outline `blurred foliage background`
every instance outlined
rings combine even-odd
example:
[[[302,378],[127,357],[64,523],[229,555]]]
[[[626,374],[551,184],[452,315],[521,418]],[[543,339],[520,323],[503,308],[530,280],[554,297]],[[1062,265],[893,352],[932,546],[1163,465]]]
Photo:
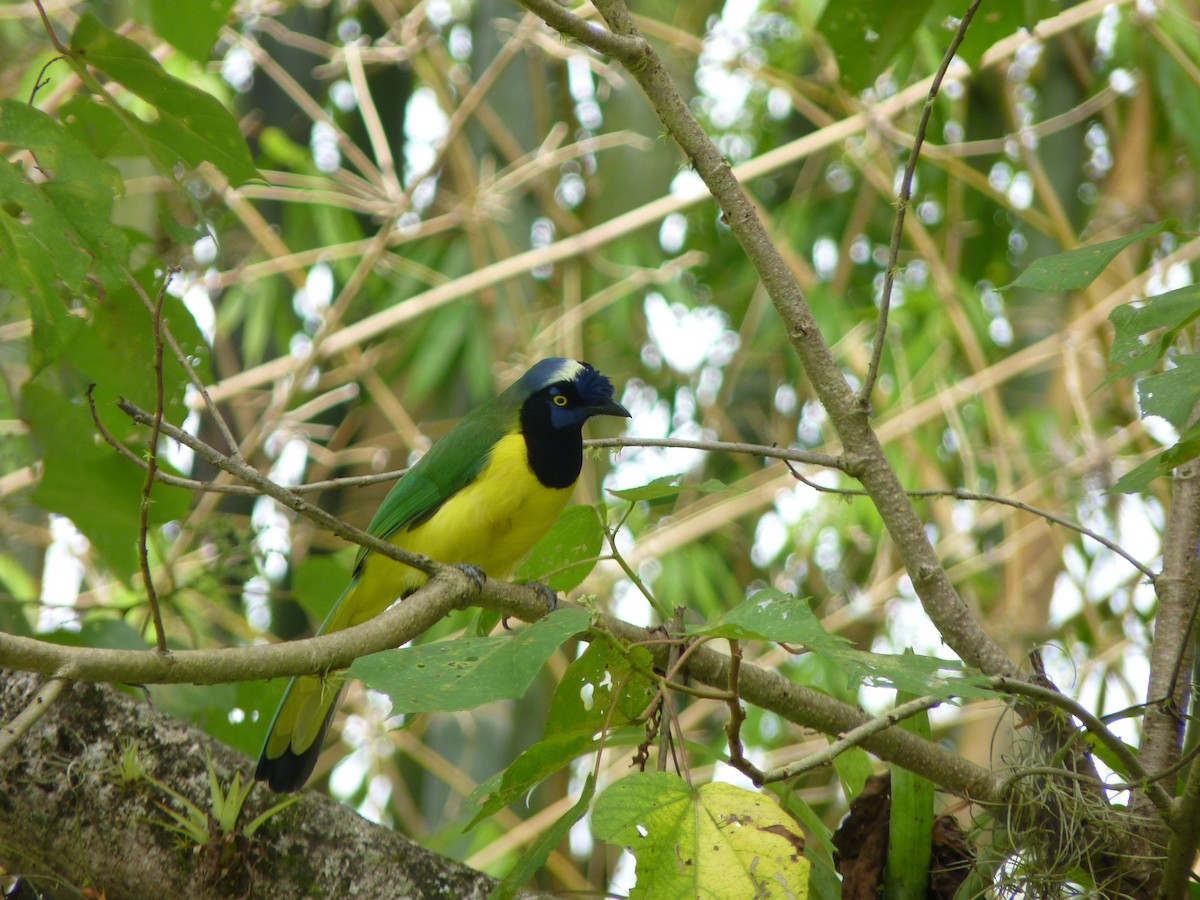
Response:
[[[212,165],[165,175],[115,137],[106,155],[125,184],[113,212],[152,286],[170,264],[169,327],[197,362],[249,462],[287,484],[401,469],[463,414],[544,355],[585,358],[612,377],[633,417],[627,435],[837,450],[769,301],[699,183],[625,74],[502,0],[163,3],[47,1],[46,13],[64,35],[86,10],[149,50],[172,74],[213,94],[235,112],[262,177],[237,184]],[[1191,0],[1139,3],[984,3],[935,106],[905,229],[874,423],[907,487],[997,492],[1083,523],[1156,567],[1166,499],[1161,481],[1144,497],[1105,494],[1116,477],[1173,437],[1139,412],[1128,381],[1104,386],[1113,306],[1191,282],[1195,246],[1168,233],[1136,245],[1086,291],[1049,295],[1003,288],[1035,258],[1172,217],[1193,224],[1200,152],[1200,44]],[[870,28],[875,4],[845,4],[861,21],[816,2],[646,2],[633,10],[704,125],[745,181],[851,379],[865,373],[895,214],[895,191],[927,89],[962,10],[949,0],[918,2],[882,35]],[[777,462],[719,449],[645,448],[593,454],[576,499],[606,505],[621,553],[660,600],[707,621],[762,586],[808,596],[825,626],[867,649],[945,654],[868,501],[819,492]],[[0,590],[3,628],[100,646],[143,646],[149,632],[132,550],[141,473],[97,443],[81,396],[92,381],[102,402],[122,393],[147,404],[150,325],[130,296],[104,295],[128,320],[104,335],[83,321],[53,360],[38,359],[36,311],[0,285]],[[1059,686],[1104,714],[1143,700],[1154,595],[1136,569],[1093,541],[1012,507],[937,497],[916,501],[959,592],[1017,659],[1040,647]],[[528,799],[464,835],[470,792],[541,736],[549,695],[569,659],[561,655],[521,703],[391,722],[385,701],[353,689],[317,771],[337,797],[448,854],[496,872],[571,804],[585,768],[551,778]],[[343,586],[353,551],[265,498],[156,488],[154,555],[171,643],[195,648],[310,634]],[[33,103],[95,142],[105,137],[29,2],[0,7],[0,94]],[[153,688],[154,701],[254,755],[282,684]],[[544,888],[603,891],[617,866],[615,853],[578,827],[542,873]],[[978,703],[934,715],[934,733],[971,759],[990,764],[1004,755],[999,704]],[[872,710],[884,700],[820,658],[751,646],[756,661]],[[723,706],[680,699],[695,779],[726,778]],[[743,735],[759,765],[784,765],[826,741],[754,710]],[[628,621],[653,622],[650,606],[616,564],[602,563],[579,591]],[[674,474],[729,486],[633,507],[604,492]],[[832,827],[847,808],[837,773],[817,772],[788,787]],[[324,507],[364,527],[390,482],[316,493]],[[178,372],[169,381],[167,416],[219,444],[214,426]],[[608,750],[601,779],[627,771],[629,748]],[[180,451],[170,461],[195,479],[215,476]],[[830,472],[799,470],[821,488],[854,486]],[[116,434],[134,433],[115,411],[103,413]],[[464,618],[442,623],[435,638],[468,627]],[[116,97],[139,115],[137,96]]]

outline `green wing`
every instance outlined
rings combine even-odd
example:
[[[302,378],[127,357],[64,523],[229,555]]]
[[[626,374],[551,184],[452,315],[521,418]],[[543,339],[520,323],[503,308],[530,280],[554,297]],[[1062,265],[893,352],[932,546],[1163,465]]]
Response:
[[[473,481],[484,467],[495,444],[517,424],[514,416],[508,424],[492,402],[470,414],[440,440],[396,483],[380,505],[367,530],[372,535],[387,540],[403,528],[415,526],[428,519],[449,499]],[[359,549],[354,571],[357,576],[369,551],[364,547]]]

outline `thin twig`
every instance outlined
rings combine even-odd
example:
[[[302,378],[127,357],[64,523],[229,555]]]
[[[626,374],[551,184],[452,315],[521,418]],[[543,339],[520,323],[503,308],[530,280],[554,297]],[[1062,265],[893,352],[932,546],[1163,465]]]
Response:
[[[1014,508],[1067,528],[1093,540],[1124,559],[1146,577],[1150,583],[1154,583],[1158,577],[1155,572],[1117,544],[1094,530],[1044,509],[1001,495],[969,491],[959,488],[925,489],[904,491],[911,498],[949,498],[975,502],[993,503]],[[868,492],[860,489],[830,487],[821,485],[801,474],[784,459],[789,472],[800,482],[817,491],[845,496],[858,496],[869,497]]]
[[[870,360],[859,396],[862,407],[869,410],[871,395],[879,373],[887,332],[891,296],[893,290],[905,217],[911,201],[911,190],[915,169],[925,137],[936,97],[951,63],[982,0],[972,0],[944,55],[940,66],[931,83],[906,165],[898,194],[897,209],[889,250],[889,255],[879,307],[879,317]]]
[[[163,423],[165,403],[163,368],[164,345],[162,331],[162,311],[167,289],[177,269],[173,268],[167,271],[153,308],[153,321],[154,350],[153,365],[155,381],[155,408],[148,445],[146,475],[142,489],[139,513],[138,544],[139,562],[145,591],[155,631],[157,649],[161,653],[167,653],[166,636],[158,597],[150,567],[148,546],[149,516],[151,497],[158,465],[158,445]]]
[[[345,487],[358,487],[396,480],[408,472],[408,468],[369,475],[343,476],[288,487],[291,492],[298,494],[315,493]],[[161,483],[194,491],[259,496],[262,492],[252,485],[204,481],[175,475],[158,470],[154,477]],[[123,444],[107,429],[99,415],[95,401],[93,383],[85,392],[93,422],[102,438],[115,450],[130,462],[144,470],[148,469],[148,463]]]
[[[222,454],[209,445],[170,423],[164,421],[161,426],[162,433],[191,449],[221,470],[225,471],[337,535],[393,560],[432,575],[446,567],[423,556],[408,552],[371,534],[348,525],[324,510],[310,503],[291,491],[276,484],[253,468],[235,458]],[[153,416],[122,397],[118,402],[118,407],[135,422],[145,425],[153,424]]]
[[[741,728],[747,717],[739,696],[739,679],[743,656],[740,641],[730,638],[730,660],[728,686],[729,698],[726,702],[729,709],[729,717],[726,724],[726,731],[729,754],[728,764],[744,774],[757,786],[761,786],[765,781],[765,774],[745,756],[741,738]]]
[[[0,758],[13,748],[24,734],[32,727],[58,698],[71,682],[61,677],[51,677],[41,687],[30,703],[6,725],[0,729]]]
[[[705,451],[735,453],[785,460],[844,471],[849,467],[847,460],[841,456],[781,447],[738,442],[691,440],[672,438],[651,438],[635,436],[612,437],[585,440],[585,447],[600,448],[613,448],[646,447],[696,449]]]
[[[370,475],[344,476],[292,486],[288,489],[297,494],[315,493],[345,487],[358,487],[396,480],[406,473],[408,469],[399,469]],[[262,492],[250,485],[199,480],[175,475],[159,470],[155,472],[155,480],[167,485],[200,492],[259,496]],[[144,470],[148,468],[147,461],[136,454],[113,436],[99,417],[94,398],[94,385],[90,385],[85,395],[88,401],[93,421],[101,437],[115,450],[130,462]]]
[[[931,695],[917,698],[899,705],[890,711],[846,732],[820,751],[785,767],[764,772],[764,782],[787,780],[809,771],[830,765],[837,757],[851,748],[860,745],[867,739],[898,724],[902,721],[945,702],[945,698]]]
[[[605,528],[605,535],[612,550],[612,556],[633,584],[645,597],[662,621],[668,621],[671,617],[669,612],[661,604],[645,584],[640,577],[623,557],[616,544],[616,533],[620,526],[615,529]],[[631,510],[634,504],[629,504]]]
[[[674,703],[669,693],[664,698],[664,708],[669,720],[670,726],[675,737],[669,744],[676,771],[688,785],[692,785],[692,777],[690,771],[690,754],[686,752],[686,736]]]
[[[666,751],[670,740],[671,716],[662,715],[659,724],[657,770],[665,773],[667,765],[667,755]],[[674,611],[672,622],[671,633],[676,634],[682,631],[684,610],[683,606],[677,606]],[[679,642],[673,642],[670,646],[668,652],[667,675],[675,668],[679,655]],[[669,710],[671,704],[670,693],[660,688],[664,710]]]
[[[46,75],[47,70],[55,63],[64,59],[60,56],[55,56],[46,62],[40,70],[31,89],[28,105],[33,108],[37,94],[40,90],[51,83],[49,78]],[[38,10],[42,10],[40,2],[38,2]],[[45,22],[45,15],[43,11],[43,19]]]
[[[65,57],[70,57],[71,53],[70,48],[63,44],[58,37],[40,0],[34,0],[35,5],[49,39],[57,52]]]
[[[227,446],[229,452],[237,457],[239,452],[238,444],[225,420],[213,401],[203,381],[199,376],[187,355],[182,349],[167,324],[162,322],[161,331],[177,360],[202,399],[204,406],[212,417]],[[149,312],[154,313],[155,305],[139,282],[127,268],[125,272],[127,280],[141,299]],[[157,317],[161,323],[161,314]]]

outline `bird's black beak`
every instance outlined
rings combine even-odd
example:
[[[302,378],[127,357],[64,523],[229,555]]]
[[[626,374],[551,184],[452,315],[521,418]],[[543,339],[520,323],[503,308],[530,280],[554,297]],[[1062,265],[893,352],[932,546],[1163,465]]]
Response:
[[[631,414],[620,404],[612,400],[603,403],[587,407],[587,412],[592,416],[602,415],[631,418]]]

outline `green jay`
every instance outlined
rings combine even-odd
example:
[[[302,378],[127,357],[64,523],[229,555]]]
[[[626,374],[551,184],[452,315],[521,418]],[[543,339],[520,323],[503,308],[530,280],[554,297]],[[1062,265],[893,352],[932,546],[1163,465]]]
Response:
[[[367,531],[399,547],[443,563],[469,565],[494,578],[503,578],[550,528],[564,510],[582,468],[582,426],[591,416],[631,416],[614,398],[611,380],[586,363],[558,357],[540,360],[505,391],[468,414],[395,483],[374,516]],[[256,770],[256,778],[280,792],[298,791],[311,775],[344,687],[343,677],[314,675],[292,678],[274,718]],[[323,634],[361,624],[420,587],[428,578],[422,572],[360,548],[350,582],[318,631]]]

